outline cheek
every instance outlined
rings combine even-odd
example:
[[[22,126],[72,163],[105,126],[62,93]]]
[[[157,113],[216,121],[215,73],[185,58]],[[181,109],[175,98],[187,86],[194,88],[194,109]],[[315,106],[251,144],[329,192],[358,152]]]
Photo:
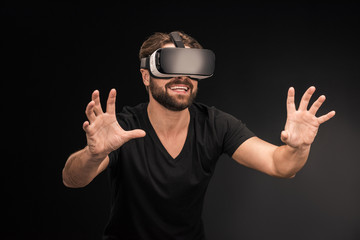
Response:
[[[196,90],[197,90],[198,86],[198,81],[194,80],[190,80],[192,81],[193,89]]]
[[[152,87],[155,87],[159,89],[163,89],[166,90],[166,84],[169,82],[166,80],[160,79],[156,79],[152,78],[150,80],[150,85],[152,85]]]

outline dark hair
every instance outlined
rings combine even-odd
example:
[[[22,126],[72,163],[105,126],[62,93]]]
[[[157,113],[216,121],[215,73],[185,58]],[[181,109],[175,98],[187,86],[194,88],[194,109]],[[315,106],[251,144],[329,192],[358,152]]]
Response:
[[[139,54],[139,59],[144,58],[149,56],[156,50],[168,43],[172,43],[171,37],[170,37],[169,33],[155,32],[155,33],[146,39],[143,43],[140,49]],[[201,49],[203,48],[199,43],[197,40],[181,31],[178,31],[183,41],[184,45],[189,47],[192,48],[197,48]]]

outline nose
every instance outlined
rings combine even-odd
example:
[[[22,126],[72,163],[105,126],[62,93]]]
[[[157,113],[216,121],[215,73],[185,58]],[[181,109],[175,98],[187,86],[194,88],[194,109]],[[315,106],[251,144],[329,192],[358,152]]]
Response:
[[[177,80],[185,81],[186,80],[190,80],[190,78],[186,76],[177,76],[176,79]]]

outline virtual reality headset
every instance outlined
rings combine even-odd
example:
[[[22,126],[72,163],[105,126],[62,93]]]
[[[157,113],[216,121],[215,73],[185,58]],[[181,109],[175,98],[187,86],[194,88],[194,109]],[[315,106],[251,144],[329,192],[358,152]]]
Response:
[[[186,76],[196,80],[199,80],[211,77],[213,75],[215,66],[215,54],[211,50],[205,49],[185,48],[181,38],[178,32],[172,32],[170,35],[176,47],[177,48],[159,48],[148,57],[141,59],[140,68],[148,69],[151,75],[156,78],[171,78],[181,76]]]

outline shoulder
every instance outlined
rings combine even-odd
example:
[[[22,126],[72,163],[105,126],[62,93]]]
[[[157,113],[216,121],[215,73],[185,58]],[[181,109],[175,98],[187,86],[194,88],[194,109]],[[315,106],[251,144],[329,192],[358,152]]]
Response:
[[[245,123],[244,123],[236,117],[230,114],[218,109],[214,106],[210,107],[204,104],[200,103],[194,103],[191,110],[195,117],[195,121],[204,126],[208,126],[214,129],[218,134],[223,135],[229,134],[231,135],[236,132],[243,134],[246,132],[246,135],[253,135],[247,128]]]
[[[147,107],[147,103],[142,103],[135,106],[124,106],[120,112],[116,114],[118,122],[125,130],[130,129],[136,127],[138,127],[144,116]]]
[[[217,146],[221,146],[222,152],[226,152],[230,157],[238,147],[240,145],[247,139],[255,135],[248,129],[244,123],[232,115],[220,110],[215,107],[210,107],[200,103],[194,103],[191,108],[191,110],[195,116],[195,122],[197,125],[198,135],[202,137],[211,136],[212,139],[216,141]]]
[[[142,114],[143,111],[146,110],[148,103],[141,103],[135,106],[124,106],[120,112],[119,111],[118,115],[123,115],[125,117],[130,117],[135,115]]]
[[[211,105],[211,107],[201,103],[195,103],[191,106],[190,110],[194,118],[195,123],[202,129],[209,129],[213,132],[218,136],[224,136],[227,132],[233,128],[237,128],[242,126],[242,122],[233,116]]]
[[[197,103],[193,103],[190,109],[198,119],[214,121],[214,122],[233,121],[238,121],[235,117],[230,114],[223,111],[213,106],[208,106],[202,103],[195,102]]]

